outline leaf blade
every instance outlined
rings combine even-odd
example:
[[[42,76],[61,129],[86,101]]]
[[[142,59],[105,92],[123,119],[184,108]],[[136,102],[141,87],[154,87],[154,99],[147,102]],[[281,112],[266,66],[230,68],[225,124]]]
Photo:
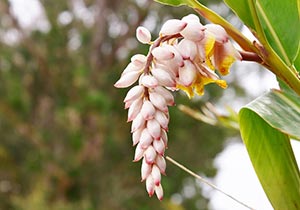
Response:
[[[242,108],[239,114],[240,120],[241,135],[245,144],[252,163],[258,177],[271,203],[275,209],[300,209],[300,179],[299,170],[287,135],[270,126],[266,121],[249,108]]]

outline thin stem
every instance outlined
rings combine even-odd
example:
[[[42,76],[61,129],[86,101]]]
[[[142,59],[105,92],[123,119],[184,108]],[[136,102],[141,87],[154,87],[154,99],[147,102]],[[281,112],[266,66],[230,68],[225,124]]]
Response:
[[[179,163],[168,156],[166,156],[166,159],[172,163],[188,173],[197,179],[213,188],[214,189],[218,191],[228,197],[240,204],[249,209],[253,210],[255,209],[238,200],[232,196],[223,191],[213,184],[203,178],[197,174],[187,168]]]

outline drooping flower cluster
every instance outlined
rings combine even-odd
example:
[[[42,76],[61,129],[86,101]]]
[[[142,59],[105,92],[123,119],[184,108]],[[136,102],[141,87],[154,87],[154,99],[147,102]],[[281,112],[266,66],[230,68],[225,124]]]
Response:
[[[134,161],[142,160],[141,173],[142,181],[146,180],[146,189],[150,197],[155,193],[160,201],[163,197],[163,190],[161,184],[161,174],[165,174],[166,165],[164,154],[168,140],[167,136],[169,117],[168,106],[175,105],[173,96],[171,92],[181,89],[186,92],[189,97],[193,97],[195,93],[202,96],[204,92],[204,86],[209,83],[215,83],[221,87],[226,88],[226,82],[220,79],[214,70],[218,70],[220,74],[224,75],[228,74],[230,65],[236,60],[240,60],[241,56],[235,49],[230,41],[226,32],[221,26],[213,24],[202,25],[196,15],[189,15],[180,19],[172,19],[165,22],[160,31],[159,37],[155,40],[151,42],[151,35],[148,29],[141,26],[137,28],[136,33],[137,38],[141,43],[151,45],[147,56],[140,54],[134,55],[128,65],[123,72],[120,79],[115,83],[115,87],[120,88],[125,88],[130,86],[138,81],[138,84],[132,87],[128,92],[124,100],[125,108],[128,109],[128,122],[132,122],[131,130],[133,143],[136,147]]]

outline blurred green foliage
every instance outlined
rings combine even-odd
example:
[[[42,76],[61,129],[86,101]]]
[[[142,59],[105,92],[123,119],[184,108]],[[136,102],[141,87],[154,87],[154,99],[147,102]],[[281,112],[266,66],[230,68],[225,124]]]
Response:
[[[45,31],[36,29],[24,28],[12,13],[11,6],[8,1],[0,1],[0,159],[0,209],[23,210],[106,210],[110,209],[127,210],[147,210],[156,209],[181,210],[206,209],[208,200],[201,195],[201,188],[184,172],[168,163],[167,176],[162,180],[165,191],[165,199],[161,202],[154,198],[148,198],[144,184],[140,182],[140,163],[132,163],[134,149],[131,145],[130,125],[126,123],[126,112],[123,108],[123,98],[127,90],[118,90],[112,87],[132,55],[139,52],[147,53],[146,47],[138,44],[134,38],[136,26],[144,23],[150,25],[154,35],[165,18],[180,17],[192,11],[186,8],[170,8],[150,1],[84,0],[65,1],[51,0],[41,0],[40,2],[50,27]],[[194,170],[213,178],[216,172],[212,164],[214,156],[222,150],[225,137],[225,130],[200,123],[179,111],[176,107],[170,108],[171,118],[169,133],[169,148],[166,153]],[[207,87],[206,96],[212,102],[216,102],[222,95],[222,90],[214,85]],[[188,104],[199,108],[205,101],[190,101],[179,93],[176,97],[177,104]],[[16,42],[10,42],[3,38],[5,34],[14,31],[19,37]],[[184,194],[184,189],[189,184],[196,191],[190,195]],[[171,201],[174,194],[180,195],[183,201],[179,204]],[[63,14],[71,16],[70,22],[64,23],[59,21]],[[75,2],[81,2],[81,10],[74,9]]]

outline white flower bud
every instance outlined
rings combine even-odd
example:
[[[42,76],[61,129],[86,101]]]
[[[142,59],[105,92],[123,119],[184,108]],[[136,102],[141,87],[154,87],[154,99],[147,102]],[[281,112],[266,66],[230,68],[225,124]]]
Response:
[[[139,113],[142,107],[142,99],[138,99],[134,101],[129,108],[128,113],[128,117],[127,122],[129,122],[135,119],[136,117]]]
[[[148,131],[147,127],[146,129],[145,127],[141,134],[140,141],[139,143],[142,149],[147,149],[151,144],[153,140],[153,138]]]
[[[125,103],[129,101],[133,101],[139,98],[144,94],[144,90],[145,88],[143,86],[139,85],[132,87],[128,92],[124,100]]]
[[[127,74],[122,74],[120,79],[114,84],[115,87],[120,88],[125,88],[130,86],[135,83],[138,79],[140,74],[140,72],[136,71],[132,71],[130,72],[125,73]]]
[[[141,148],[141,147],[138,143],[135,150],[134,160],[132,161],[137,162],[138,161],[143,157],[145,150]]]
[[[167,147],[168,144],[168,138],[167,134],[165,130],[162,130],[161,133],[161,138],[164,143],[166,149],[168,146]]]
[[[132,133],[141,128],[145,126],[145,120],[142,114],[140,113],[139,113],[132,122],[131,129],[131,131]]]
[[[160,170],[161,174],[164,174],[165,175],[166,166],[166,162],[163,156],[158,154],[156,157],[155,164],[157,165]]]
[[[174,58],[175,54],[167,48],[162,46],[161,46],[154,48],[151,53],[157,60],[169,60],[173,58]]]
[[[141,113],[145,120],[149,120],[154,118],[155,113],[155,109],[153,105],[150,101],[146,100],[146,102],[145,100],[141,109]]]
[[[197,41],[195,42],[202,40],[204,37],[204,33],[205,27],[199,22],[194,21],[190,21],[187,25],[180,33],[184,38],[194,41]]]
[[[179,82],[183,85],[187,87],[191,85],[192,85],[196,78],[196,70],[194,64],[193,65],[190,61],[186,60],[184,63],[186,64],[181,68],[179,70]]]
[[[146,189],[148,193],[148,194],[150,197],[154,194],[155,190],[155,186],[153,178],[151,174],[147,177],[146,182]]]
[[[155,91],[156,92],[165,98],[166,102],[166,104],[170,106],[174,106],[175,104],[174,98],[171,92],[166,89],[162,87],[159,86],[154,89]]]
[[[155,186],[155,192],[158,199],[161,200],[163,199],[163,189],[161,185],[161,184],[157,186]]]
[[[158,110],[157,110],[155,114],[155,117],[154,117],[160,125],[164,130],[168,130],[168,127],[169,119],[166,115],[166,114]]]
[[[165,145],[163,141],[164,140],[158,139],[160,140],[154,140],[153,143],[153,147],[158,154],[163,155],[164,155],[165,149]]]
[[[176,85],[175,78],[172,77],[173,72],[164,70],[164,69],[157,68],[153,68],[151,71],[152,75],[158,80],[159,85],[170,87],[175,87]]]
[[[148,130],[150,135],[156,140],[160,139],[161,132],[161,128],[160,125],[156,119],[150,119],[152,120],[148,120],[147,123],[147,130]]]
[[[141,171],[141,178],[142,180],[140,181],[143,181],[151,174],[152,170],[152,166],[148,164],[145,160],[145,157],[142,162]]]
[[[142,44],[146,44],[150,43],[151,39],[151,35],[150,31],[147,28],[140,26],[136,29],[136,36],[139,42],[144,43]]]
[[[145,150],[144,157],[145,157],[145,161],[149,164],[153,164],[155,160],[156,156],[156,152],[154,148],[152,147],[154,146],[150,146]]]
[[[229,38],[226,31],[225,30],[222,26],[215,24],[207,24],[206,23],[205,28],[215,36],[216,42],[220,43],[224,43],[228,41],[229,39]]]
[[[179,51],[183,58],[183,59],[188,60],[186,59],[194,60],[197,54],[197,47],[196,43],[190,40],[186,39],[182,39],[177,46],[177,50]]]
[[[151,75],[144,75],[141,79],[141,84],[146,87],[151,88],[157,87],[158,86],[158,82],[156,78]]]
[[[190,14],[188,15],[183,17],[181,20],[185,22],[189,22],[193,21],[200,22],[200,20],[198,16],[194,14]]]
[[[176,19],[170,19],[165,22],[162,27],[159,34],[163,36],[166,35],[172,35],[176,34],[180,32],[186,27],[187,23],[183,21]]]
[[[147,57],[145,55],[141,54],[137,54],[131,57],[131,62],[136,66],[142,68],[144,67],[147,61]]]
[[[159,186],[161,182],[161,176],[160,169],[154,164],[153,163],[151,174],[153,178],[154,184],[157,186]]]
[[[134,146],[138,143],[139,143],[140,138],[141,134],[141,133],[144,128],[141,128],[137,130],[132,133],[132,138],[133,146]]]
[[[168,112],[168,109],[166,101],[164,97],[156,92],[149,92],[149,98],[153,105],[158,109],[164,112]]]

